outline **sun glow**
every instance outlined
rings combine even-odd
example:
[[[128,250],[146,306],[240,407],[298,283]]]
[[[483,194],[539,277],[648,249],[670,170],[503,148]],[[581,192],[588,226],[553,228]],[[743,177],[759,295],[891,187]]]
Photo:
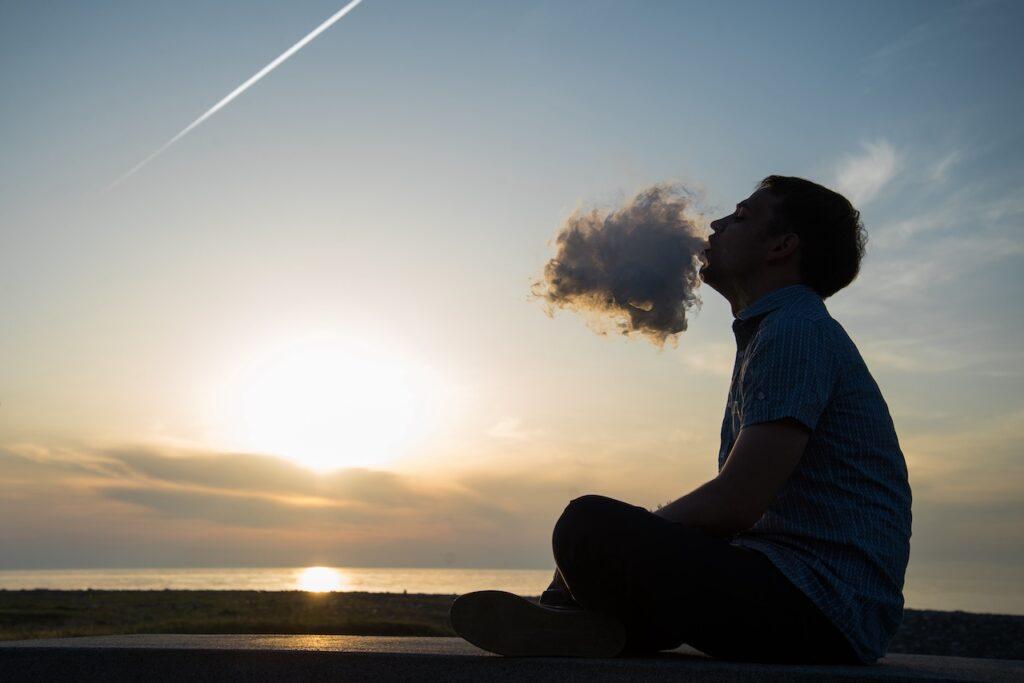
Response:
[[[396,458],[435,427],[443,387],[432,372],[396,357],[388,357],[365,344],[330,339],[297,343],[255,359],[240,376],[230,393],[231,440],[237,447],[277,455],[312,469],[323,471],[337,468],[378,466]]]
[[[296,578],[296,585],[298,590],[310,592],[329,592],[342,590],[345,584],[345,580],[341,572],[328,567],[316,566],[303,569]]]

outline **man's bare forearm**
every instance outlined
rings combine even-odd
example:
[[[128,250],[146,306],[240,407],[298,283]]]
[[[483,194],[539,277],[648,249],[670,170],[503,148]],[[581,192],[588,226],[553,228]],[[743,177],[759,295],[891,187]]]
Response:
[[[748,526],[739,520],[731,500],[726,494],[721,479],[712,479],[691,492],[655,511],[655,514],[671,521],[698,528],[713,536],[722,537],[729,537],[743,530]]]

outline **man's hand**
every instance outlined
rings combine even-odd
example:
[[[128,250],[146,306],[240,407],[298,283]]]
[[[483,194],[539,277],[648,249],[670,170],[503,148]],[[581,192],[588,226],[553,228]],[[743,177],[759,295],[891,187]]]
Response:
[[[805,448],[811,431],[800,422],[787,418],[782,420],[748,426],[740,431],[722,470],[716,478],[655,512],[668,520],[695,527],[717,536],[731,536],[754,525],[768,508],[794,470]]]

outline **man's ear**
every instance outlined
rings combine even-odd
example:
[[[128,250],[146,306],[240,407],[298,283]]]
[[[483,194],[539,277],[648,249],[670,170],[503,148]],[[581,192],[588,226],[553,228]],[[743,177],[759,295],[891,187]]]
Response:
[[[768,254],[768,260],[773,261],[785,258],[797,251],[800,245],[800,237],[795,233],[784,233],[774,238]]]

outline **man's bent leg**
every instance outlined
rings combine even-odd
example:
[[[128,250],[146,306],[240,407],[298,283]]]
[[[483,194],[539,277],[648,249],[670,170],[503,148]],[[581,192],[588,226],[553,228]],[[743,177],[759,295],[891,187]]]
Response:
[[[540,597],[539,602],[544,605],[564,607],[580,607],[578,603],[573,599],[558,569],[556,567],[552,580],[547,589],[545,589]]]
[[[629,651],[670,649],[686,642],[715,657],[767,661],[827,661],[846,657],[836,638],[842,638],[799,591],[762,554],[659,517],[646,509],[602,496],[590,495],[573,500],[559,519],[552,536],[556,563],[574,599],[583,607],[610,613],[623,621],[627,629]]]
[[[642,508],[603,496],[587,495],[572,500],[555,525],[552,541],[556,565],[572,596],[582,607],[609,613],[623,621],[627,629],[628,649],[635,651],[671,649],[685,641],[686,633],[683,615],[671,613],[683,600],[687,582],[680,573],[691,552],[700,553],[697,549],[688,550],[678,543],[678,526]]]

